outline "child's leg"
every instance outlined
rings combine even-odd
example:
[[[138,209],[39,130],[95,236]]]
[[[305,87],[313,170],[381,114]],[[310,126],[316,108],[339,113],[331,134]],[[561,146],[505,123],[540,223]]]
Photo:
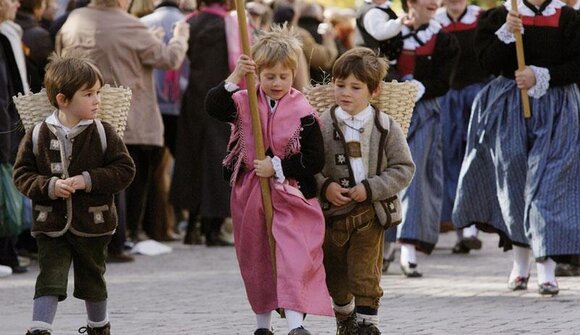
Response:
[[[269,312],[260,314],[256,314],[256,319],[257,329],[266,329],[270,330],[271,328],[272,311]]]
[[[408,278],[422,277],[422,273],[418,272],[417,267],[416,249],[415,245],[411,244],[406,244],[401,244],[401,253],[400,260],[401,268],[405,276],[410,277]]]
[[[304,315],[305,314],[300,312],[292,310],[286,309],[284,311],[288,327],[289,331],[290,330],[302,327],[303,323]]]
[[[555,275],[556,263],[554,260],[548,257],[545,261],[536,261],[537,269],[539,289],[539,293],[543,295],[553,295],[558,294],[559,290]]]
[[[52,326],[56,313],[58,305],[58,296],[40,296],[42,297],[35,298],[33,304],[33,316],[30,331],[41,330],[45,330],[52,331]]]
[[[67,295],[67,291],[68,275],[71,262],[71,252],[70,245],[67,240],[66,236],[52,238],[44,235],[41,235],[36,238],[38,249],[38,261],[40,265],[40,272],[36,281],[35,293],[33,305],[33,316],[30,331],[50,330],[55,317],[59,299],[64,300]]]
[[[513,248],[513,265],[508,281],[508,288],[511,290],[523,290],[527,289],[527,285],[530,274],[530,263],[531,249],[514,245]]]
[[[350,247],[347,255],[349,272],[349,285],[355,298],[356,311],[359,327],[369,327],[378,328],[379,319],[378,315],[379,301],[383,294],[380,282],[382,274],[380,270],[381,269],[384,243],[384,228],[372,220],[369,224],[361,227],[355,227],[350,240]]]
[[[103,327],[109,322],[108,318],[107,307],[107,300],[103,300],[105,301],[100,301],[96,302],[92,301],[85,301],[85,303],[87,314],[87,323],[90,328],[98,328]]]

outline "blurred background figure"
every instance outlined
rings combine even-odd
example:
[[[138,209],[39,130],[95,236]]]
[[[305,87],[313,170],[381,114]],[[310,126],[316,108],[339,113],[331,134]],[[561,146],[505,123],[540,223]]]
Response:
[[[44,75],[44,69],[47,63],[48,56],[53,50],[53,43],[49,33],[40,23],[46,8],[46,0],[22,0],[16,16],[15,22],[23,29],[23,36],[22,40],[26,58],[26,64],[30,87],[33,92],[39,92],[42,86]]]
[[[19,116],[14,105],[11,101],[13,96],[19,93],[29,93],[24,53],[21,46],[22,30],[14,21],[19,5],[18,0],[0,0],[0,167],[1,189],[0,199],[2,202],[0,206],[0,276],[5,276],[15,273],[22,273],[27,271],[26,267],[20,265],[16,248],[17,236],[21,233],[22,223],[22,198],[18,192],[14,193],[15,187],[11,178],[14,161],[19,143],[24,133]]]
[[[239,49],[239,41],[237,23],[229,13],[230,8],[224,0],[205,0],[198,3],[199,11],[188,19],[190,26],[189,48],[187,54],[190,64],[188,85],[183,99],[181,112],[178,119],[175,164],[171,185],[170,198],[171,202],[176,208],[189,211],[188,226],[184,243],[189,244],[203,243],[202,234],[207,246],[231,246],[231,242],[225,239],[221,231],[225,218],[230,217],[230,208],[229,203],[231,190],[222,173],[222,161],[225,156],[230,133],[229,126],[211,118],[205,111],[204,104],[205,96],[209,90],[227,78],[231,70],[229,60],[236,60],[238,55],[234,50]]]

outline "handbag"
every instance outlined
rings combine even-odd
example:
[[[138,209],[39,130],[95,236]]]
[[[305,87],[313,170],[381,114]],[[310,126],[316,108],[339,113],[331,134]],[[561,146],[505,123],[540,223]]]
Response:
[[[23,219],[23,205],[24,197],[16,188],[12,180],[13,167],[7,163],[2,163],[0,166],[0,237],[6,237],[17,236],[22,231]]]

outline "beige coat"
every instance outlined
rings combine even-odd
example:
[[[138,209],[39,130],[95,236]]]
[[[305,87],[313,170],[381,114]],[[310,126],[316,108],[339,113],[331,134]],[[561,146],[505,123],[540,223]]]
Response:
[[[69,51],[83,51],[94,61],[102,72],[106,83],[128,87],[132,90],[132,103],[128,118],[128,122],[124,137],[124,143],[134,145],[163,145],[163,125],[157,102],[152,73],[153,68],[166,69],[174,69],[180,66],[187,50],[187,41],[185,37],[174,37],[166,45],[151,33],[147,27],[136,18],[118,8],[105,8],[87,7],[73,11],[57,36],[55,49],[65,55]]]

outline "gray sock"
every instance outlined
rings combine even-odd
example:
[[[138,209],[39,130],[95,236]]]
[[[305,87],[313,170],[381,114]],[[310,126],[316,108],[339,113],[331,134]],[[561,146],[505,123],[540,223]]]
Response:
[[[86,308],[88,320],[93,323],[98,324],[102,322],[107,320],[107,300],[97,302],[91,301],[85,301]]]
[[[58,303],[58,296],[42,296],[37,298],[33,302],[33,321],[39,321],[51,325],[53,322],[56,314]]]

